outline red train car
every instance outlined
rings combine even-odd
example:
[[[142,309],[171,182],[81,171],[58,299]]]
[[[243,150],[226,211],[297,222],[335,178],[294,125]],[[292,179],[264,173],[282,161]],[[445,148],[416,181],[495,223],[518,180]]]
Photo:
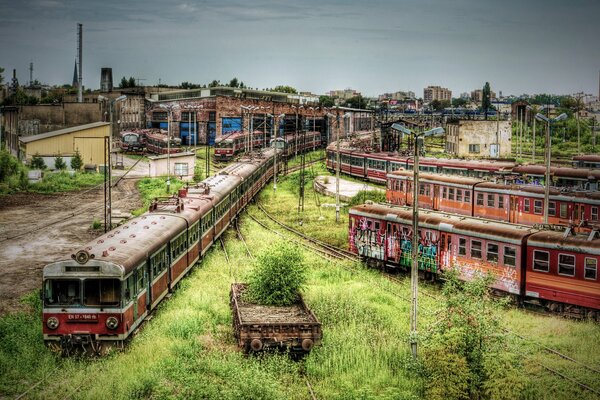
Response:
[[[539,186],[509,185],[496,184],[475,178],[419,173],[419,205],[423,208],[456,213],[464,215],[481,217],[519,224],[534,225],[543,223],[544,188]],[[559,190],[551,187],[549,201],[549,214],[548,223],[552,225],[574,225],[587,230],[589,226],[600,223],[600,192]],[[413,171],[397,171],[389,174],[386,194],[387,202],[399,205],[412,205],[412,189]]]
[[[152,153],[159,154],[177,153],[184,151],[181,147],[181,138],[170,137],[170,145],[168,139],[168,135],[160,133],[149,133],[146,137],[146,145],[147,151]]]
[[[256,131],[251,135],[247,132],[234,131],[216,140],[214,154],[217,159],[226,160],[230,160],[235,156],[250,150],[250,140],[252,143],[252,149],[262,148],[265,144],[265,139],[264,132],[260,131]]]
[[[491,286],[496,290],[514,295],[522,301],[534,303],[553,311],[580,318],[600,319],[600,280],[598,276],[598,264],[600,260],[600,237],[598,227],[586,234],[572,234],[571,232],[543,231],[527,226],[479,218],[467,217],[432,211],[421,211],[419,217],[419,269],[429,276],[456,269],[462,279],[467,280],[490,273],[495,278]],[[408,269],[412,268],[412,212],[411,208],[376,204],[367,204],[351,208],[349,214],[349,249],[378,265]]]

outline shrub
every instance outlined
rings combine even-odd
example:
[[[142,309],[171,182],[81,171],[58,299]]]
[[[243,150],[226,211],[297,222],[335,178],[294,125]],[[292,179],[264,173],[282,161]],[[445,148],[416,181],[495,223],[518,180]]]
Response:
[[[100,229],[102,225],[100,221],[96,219],[94,219],[92,223],[91,228],[94,230],[98,230]]]
[[[79,150],[76,150],[74,157],[71,159],[70,164],[71,168],[75,171],[79,171],[82,167],[83,165],[83,161],[80,154]]]
[[[44,161],[41,156],[37,152],[32,158],[31,163],[31,165],[30,163],[32,169],[39,169],[43,170],[47,168],[47,167]]]
[[[246,300],[260,304],[281,306],[293,304],[297,299],[300,291],[304,286],[306,279],[306,271],[303,253],[297,246],[283,241],[278,241],[257,256],[254,269],[251,273],[248,280],[248,286],[245,296]]]
[[[353,206],[363,204],[368,200],[370,200],[376,203],[385,202],[386,200],[385,192],[378,190],[368,190],[366,191],[359,191],[350,201],[350,206]]]
[[[65,162],[61,156],[60,155],[56,157],[54,161],[55,167],[55,168],[59,170],[63,170],[67,168],[67,166]]]
[[[17,173],[19,169],[19,163],[17,159],[11,155],[9,151],[3,148],[0,152],[0,182],[4,182],[8,180],[8,178]]]

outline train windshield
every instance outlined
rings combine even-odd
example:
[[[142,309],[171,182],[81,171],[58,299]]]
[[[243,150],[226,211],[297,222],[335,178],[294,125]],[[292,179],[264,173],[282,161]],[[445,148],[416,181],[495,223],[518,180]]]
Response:
[[[81,305],[81,280],[46,280],[44,287],[44,302],[46,306],[64,306]]]
[[[136,135],[127,135],[123,136],[123,141],[126,143],[137,143],[138,141],[138,136]]]
[[[118,306],[120,302],[120,280],[116,279],[86,279],[84,282],[84,293],[83,297],[85,306]]]

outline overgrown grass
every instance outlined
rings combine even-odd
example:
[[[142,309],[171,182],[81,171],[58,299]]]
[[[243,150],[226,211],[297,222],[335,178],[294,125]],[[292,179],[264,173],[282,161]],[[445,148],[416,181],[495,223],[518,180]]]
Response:
[[[93,186],[100,185],[104,182],[104,175],[96,173],[91,174],[78,172],[71,175],[70,173],[62,171],[64,172],[46,173],[42,181],[35,183],[29,185],[29,191],[41,193],[49,193],[64,192],[88,188]]]
[[[147,209],[151,201],[158,197],[168,196],[175,193],[184,186],[184,182],[180,180],[173,178],[170,179],[170,190],[167,191],[167,177],[161,177],[159,178],[143,178],[136,184],[139,191],[143,206],[131,213],[135,216],[137,216],[148,210]]]
[[[229,295],[230,283],[247,279],[252,263],[243,244],[231,229],[224,234],[229,263],[219,246],[210,250],[201,263],[181,283],[170,299],[162,303],[155,315],[124,350],[99,360],[57,358],[42,345],[39,296],[35,294],[26,298],[33,311],[0,317],[0,397],[14,397],[45,376],[47,380],[29,393],[28,398],[100,398],[123,399],[147,398],[284,399],[309,399],[302,371],[311,383],[318,399],[424,398],[426,378],[418,374],[423,371],[411,361],[408,339],[410,286],[407,278],[395,284],[385,279],[380,272],[357,266],[353,272],[342,268],[351,264],[327,261],[309,252],[305,253],[308,275],[304,298],[323,324],[323,343],[301,362],[294,362],[285,355],[244,356],[239,351],[232,334]],[[521,334],[559,350],[587,364],[600,366],[600,326],[534,315],[510,307],[504,314],[506,325]],[[271,184],[260,194],[261,201],[276,217],[331,243],[346,244],[347,210],[343,210],[340,224],[335,224],[335,209],[327,208],[319,211],[308,183],[304,214],[297,214],[297,191],[291,188],[292,179],[283,179],[274,194]],[[580,391],[573,384],[548,373],[537,362],[542,362],[578,379],[584,379],[586,373],[567,361],[547,354],[536,346],[515,338],[508,351],[517,351],[526,366],[523,372],[528,382],[522,397],[529,399],[545,398],[549,399],[594,398],[593,394]],[[419,290],[419,326],[423,329],[437,324],[438,300],[424,295],[440,296],[437,286],[421,282]],[[269,247],[273,240],[273,235],[244,215],[241,219],[241,230],[253,254]],[[147,181],[147,192],[160,191],[163,184]],[[248,211],[254,215],[262,214],[254,205]],[[303,221],[302,227],[298,223],[300,215]]]

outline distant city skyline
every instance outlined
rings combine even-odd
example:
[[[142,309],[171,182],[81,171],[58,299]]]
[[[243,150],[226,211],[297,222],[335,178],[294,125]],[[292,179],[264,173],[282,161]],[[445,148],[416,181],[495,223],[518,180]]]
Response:
[[[136,0],[124,2],[109,0],[100,3],[87,0],[23,0],[19,2],[0,0],[0,67],[5,68],[5,82],[10,81],[15,67],[21,84],[29,82],[29,62],[34,63],[34,79],[53,85],[71,83],[76,52],[76,25],[83,23],[83,83],[86,88],[99,88],[101,67],[112,67],[115,87],[123,76],[140,78],[143,85],[169,84],[178,85],[184,81],[206,85],[215,78],[226,84],[234,77],[251,87],[263,88],[286,85],[318,94],[351,88],[371,98],[386,92],[411,91],[421,98],[425,87],[437,85],[451,89],[454,97],[482,87],[487,80],[494,91],[509,95],[545,93],[568,94],[579,92],[597,94],[600,51],[597,41],[597,19],[600,14],[600,2],[593,0],[541,0],[493,2],[489,0],[402,0],[345,1],[336,0],[293,2],[272,0],[246,1],[186,0],[171,3]]]

